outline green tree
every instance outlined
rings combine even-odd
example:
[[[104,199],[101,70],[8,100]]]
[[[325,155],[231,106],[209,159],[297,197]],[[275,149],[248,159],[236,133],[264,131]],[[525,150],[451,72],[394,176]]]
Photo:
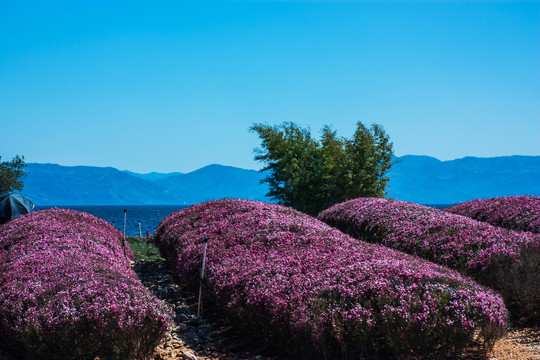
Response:
[[[319,144],[312,138],[309,130],[301,129],[292,122],[273,127],[261,124],[256,124],[252,126],[251,130],[258,133],[262,141],[264,150],[257,149],[255,159],[267,164],[261,171],[267,171],[267,176],[263,181],[269,183],[269,191],[267,195],[284,205],[293,207],[307,213],[314,212],[312,197],[317,197],[320,192],[319,184],[317,180],[320,176],[320,153]]]
[[[359,122],[353,137],[351,140],[346,140],[345,146],[352,178],[350,183],[350,187],[347,192],[352,196],[348,198],[361,197],[385,197],[389,178],[387,174],[393,164],[392,160],[393,150],[393,145],[381,126],[376,124],[372,125],[369,129]]]
[[[322,159],[321,166],[321,200],[317,207],[317,212],[334,204],[345,200],[350,190],[351,177],[349,160],[344,146],[346,139],[338,138],[336,131],[332,131],[327,125],[322,129],[321,146],[321,155]]]
[[[20,156],[16,155],[11,161],[0,162],[0,192],[16,190],[22,190],[24,185],[22,179],[25,175],[24,168],[26,165],[24,161],[24,156]]]
[[[393,153],[392,144],[381,126],[373,124],[369,129],[358,121],[356,130],[352,139],[339,138],[337,133],[327,126],[323,128],[320,141],[314,140],[309,130],[303,129],[290,121],[277,126],[271,126],[264,124],[253,124],[251,131],[256,132],[262,140],[262,147],[255,150],[255,160],[265,163],[264,169],[260,170],[268,175],[261,181],[268,183],[269,191],[267,195],[281,204],[292,207],[309,214],[314,215],[333,204],[357,197],[382,197],[386,195],[388,179],[387,174],[393,163],[392,158]]]

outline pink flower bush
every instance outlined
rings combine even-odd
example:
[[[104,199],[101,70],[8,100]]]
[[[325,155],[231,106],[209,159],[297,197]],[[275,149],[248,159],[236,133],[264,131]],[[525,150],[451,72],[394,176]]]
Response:
[[[444,210],[452,213],[465,216],[497,226],[519,231],[529,231],[535,233],[540,233],[540,197],[530,196],[511,196],[505,197],[486,199],[478,199],[458,204]]]
[[[462,216],[408,202],[371,198],[359,198],[335,205],[319,214],[319,219],[359,239],[380,243],[386,246],[404,251],[457,270],[461,273],[472,277],[481,283],[502,292],[505,302],[513,316],[524,321],[540,319],[540,236],[525,232],[517,232],[497,227]]]
[[[219,200],[192,206],[163,219],[156,232],[155,241],[180,280],[195,290],[198,286],[205,237],[209,237],[205,277],[205,299],[212,302],[228,320],[251,335],[310,358],[323,357],[378,357],[422,355],[443,357],[460,353],[465,346],[470,345],[475,334],[480,334],[488,346],[501,334],[507,315],[503,301],[498,295],[456,272],[416,257],[381,246],[358,241],[309,216],[292,209],[277,205],[244,200]]]
[[[102,359],[133,359],[140,358],[152,351],[171,324],[171,311],[144,287],[130,267],[130,260],[125,257],[120,232],[106,222],[88,214],[71,210],[52,209],[33,213],[14,219],[0,228],[0,339],[27,358],[62,359],[91,359],[98,356]],[[130,256],[134,255],[128,247],[125,252]]]

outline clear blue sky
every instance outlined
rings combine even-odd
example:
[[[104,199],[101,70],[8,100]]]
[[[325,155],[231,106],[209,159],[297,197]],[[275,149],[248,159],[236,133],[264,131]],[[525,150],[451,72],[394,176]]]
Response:
[[[262,165],[253,160],[253,149],[260,144],[259,138],[248,129],[256,121],[275,125],[289,120],[311,129],[316,138],[325,124],[331,125],[342,136],[351,137],[357,121],[382,124],[391,138],[396,155],[427,155],[446,160],[467,156],[540,155],[540,2],[494,1],[357,1],[240,1],[220,2],[198,1],[34,1],[0,0],[0,155],[5,161],[20,153],[28,162],[53,163],[64,165],[109,166],[139,172],[188,172],[212,163],[257,169]]]

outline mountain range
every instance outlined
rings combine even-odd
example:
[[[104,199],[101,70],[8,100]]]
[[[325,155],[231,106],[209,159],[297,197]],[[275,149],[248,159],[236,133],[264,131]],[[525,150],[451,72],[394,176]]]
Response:
[[[452,204],[480,198],[486,198],[516,195],[529,195],[540,196],[540,156],[511,156],[486,158],[468,157],[447,161],[441,161],[433,157],[408,155],[396,159],[400,161],[391,168],[389,185],[390,187],[389,196],[401,200],[424,204]]]
[[[221,165],[210,165],[189,173],[156,173],[140,174],[108,167],[72,166],[64,166],[53,164],[27,163],[23,194],[39,205],[117,205],[140,204],[154,205],[171,204],[192,204],[219,198],[241,198],[266,201],[267,185],[259,183],[265,175],[256,171]],[[513,156],[486,158],[467,157],[449,161],[443,161],[427,156],[408,155],[394,158],[397,162],[390,171],[389,191],[388,196],[401,200],[425,204],[451,204],[472,199],[513,195],[531,195],[540,196],[540,156]]]

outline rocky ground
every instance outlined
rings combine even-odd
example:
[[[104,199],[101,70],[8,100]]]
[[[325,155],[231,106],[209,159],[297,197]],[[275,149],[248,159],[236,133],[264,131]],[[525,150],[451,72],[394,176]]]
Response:
[[[136,262],[133,267],[142,282],[153,291],[156,296],[172,306],[176,315],[175,326],[165,339],[156,349],[151,360],[191,359],[192,360],[207,359],[238,360],[242,359],[275,360],[280,358],[270,355],[271,351],[260,344],[248,341],[242,336],[236,333],[232,328],[222,324],[209,321],[203,316],[197,317],[197,298],[183,292],[179,286],[175,284],[163,260],[157,260],[141,260]]]
[[[510,329],[506,336],[501,339],[496,343],[489,360],[540,360],[540,327],[534,328],[518,328]]]
[[[176,326],[164,342],[157,347],[153,356],[150,360],[169,360],[178,359],[205,360],[209,359],[232,360],[248,359],[269,360],[276,360],[281,358],[277,352],[248,341],[228,326],[197,317],[197,298],[185,294],[180,287],[173,282],[170,273],[167,269],[163,260],[157,260],[142,260],[135,263],[134,268],[142,282],[147,286],[160,298],[172,306],[176,314]],[[540,360],[540,327],[535,328],[511,328],[506,336],[499,340],[492,351],[487,357],[476,349],[472,349],[460,360]]]

